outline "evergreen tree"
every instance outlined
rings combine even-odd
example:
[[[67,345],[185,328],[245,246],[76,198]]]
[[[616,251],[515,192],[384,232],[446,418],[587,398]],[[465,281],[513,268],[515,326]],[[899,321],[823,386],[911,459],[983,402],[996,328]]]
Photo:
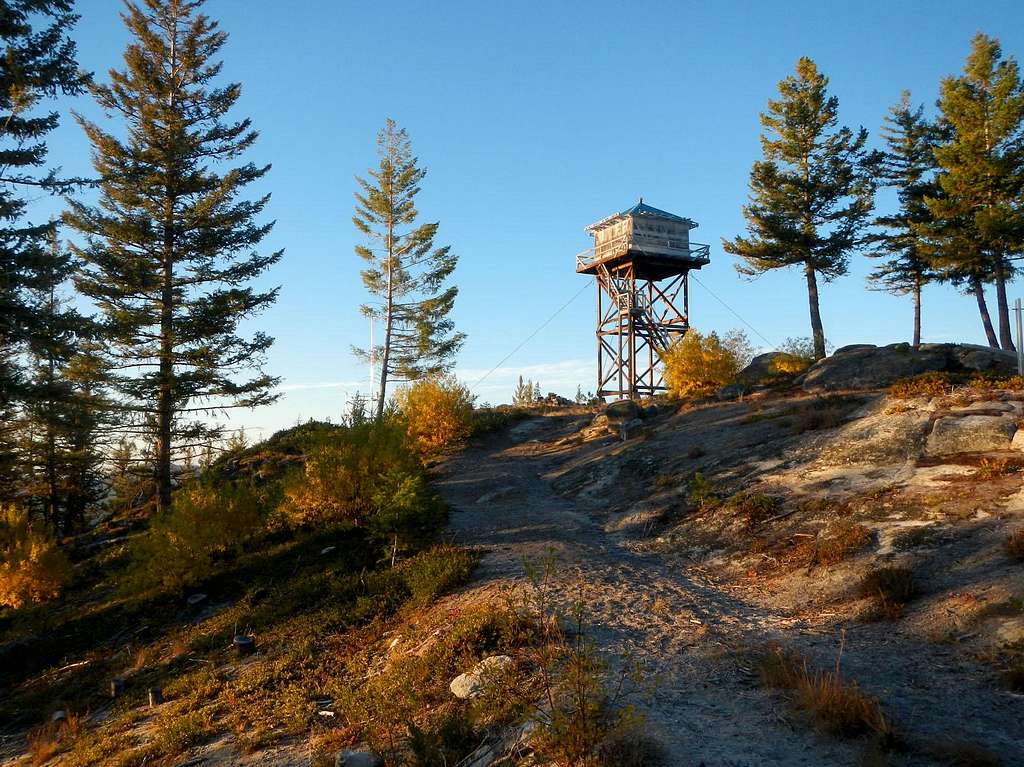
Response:
[[[100,493],[98,434],[101,416],[106,410],[101,400],[100,389],[103,373],[90,359],[90,322],[78,313],[63,294],[75,265],[54,236],[45,262],[39,266],[29,305],[34,318],[26,356],[30,360],[19,427],[20,440],[19,451],[21,495],[30,512],[36,511],[57,531],[66,533],[83,523],[87,507],[98,500]]]
[[[128,2],[123,17],[133,38],[124,55],[125,70],[110,72],[111,84],[91,89],[100,107],[123,120],[124,139],[81,117],[77,118],[93,145],[93,164],[99,176],[100,199],[97,207],[71,201],[66,221],[84,236],[86,244],[74,252],[86,265],[76,284],[101,309],[114,383],[136,421],[137,434],[154,443],[157,508],[166,509],[171,504],[172,457],[221,437],[223,429],[201,418],[234,407],[253,407],[271,402],[277,379],[260,372],[263,356],[273,340],[262,332],[243,338],[238,325],[275,300],[278,291],[258,292],[247,284],[280,259],[281,251],[263,255],[254,251],[274,224],[256,222],[270,198],[239,199],[245,188],[265,175],[270,167],[235,163],[258,139],[247,118],[235,122],[227,118],[242,92],[239,84],[216,85],[223,65],[214,60],[227,38],[214,21],[200,12],[203,0],[145,0],[139,4]]]
[[[89,78],[77,70],[75,45],[68,35],[77,18],[71,0],[5,0],[0,6],[0,37],[3,41],[3,54],[0,58],[0,498],[11,496],[16,481],[15,440],[15,411],[24,394],[24,378],[20,363],[27,338],[34,333],[34,315],[29,304],[29,292],[39,286],[47,256],[47,241],[52,232],[51,224],[26,222],[27,198],[38,194],[68,192],[73,182],[59,178],[56,171],[44,169],[47,153],[45,138],[60,123],[57,112],[39,112],[41,103],[58,95],[75,95],[83,92]]]
[[[911,108],[909,91],[904,91],[898,104],[892,107],[881,132],[887,148],[879,158],[878,180],[897,191],[899,206],[896,212],[875,218],[874,223],[881,230],[869,238],[875,246],[868,255],[887,259],[870,274],[869,280],[882,289],[900,295],[911,294],[913,302],[913,347],[920,346],[921,328],[921,294],[923,286],[935,278],[930,264],[928,247],[920,232],[933,221],[925,198],[935,195],[933,151],[936,139],[936,128],[924,117],[923,106]]]
[[[869,170],[873,159],[866,151],[867,132],[862,128],[856,132],[838,125],[838,98],[827,94],[828,80],[806,56],[797,62],[795,74],[779,82],[779,100],[769,100],[767,111],[761,114],[763,160],[754,163],[750,177],[750,203],[742,208],[750,236],[723,242],[724,250],[745,260],[736,270],[751,277],[773,269],[795,266],[801,267],[806,280],[815,357],[825,357],[825,339],[819,310],[818,275],[828,281],[846,273],[850,253],[863,244],[862,231],[872,210],[874,190]]]
[[[353,349],[357,355],[367,359],[371,354],[380,363],[380,381],[376,404],[376,419],[383,416],[388,382],[414,380],[447,372],[464,339],[464,334],[455,331],[450,315],[458,290],[454,285],[444,286],[458,262],[449,246],[433,247],[438,223],[416,224],[418,216],[415,200],[427,171],[419,167],[406,132],[389,119],[377,137],[379,165],[369,171],[369,180],[356,177],[362,192],[357,192],[353,222],[370,244],[356,246],[355,253],[369,265],[361,273],[363,282],[374,301],[361,307],[363,314],[382,322],[384,333],[383,342],[373,350]]]
[[[513,394],[512,404],[516,406],[527,406],[533,403],[534,397],[533,382],[530,380],[524,380],[523,376],[520,374],[515,388]]]
[[[1016,61],[1011,57],[1003,58],[999,42],[980,33],[974,37],[961,77],[946,77],[941,84],[938,106],[950,139],[935,148],[940,192],[926,201],[936,222],[928,231],[934,247],[935,261],[949,279],[967,286],[975,296],[990,346],[1013,349],[1005,285],[1017,271],[1010,258],[1018,257],[1024,247],[1024,207],[1020,202],[1024,187],[1024,93]],[[985,282],[994,283],[997,297],[998,341],[993,331],[982,288]]]

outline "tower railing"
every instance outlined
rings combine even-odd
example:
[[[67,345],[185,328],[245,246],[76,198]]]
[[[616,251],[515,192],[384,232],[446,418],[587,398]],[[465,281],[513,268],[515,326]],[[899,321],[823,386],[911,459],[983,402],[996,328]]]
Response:
[[[576,272],[583,271],[608,258],[627,252],[631,241],[634,246],[645,244],[649,246],[656,245],[682,250],[685,244],[688,251],[686,258],[695,261],[706,263],[710,261],[710,246],[706,244],[690,242],[686,244],[679,241],[663,239],[650,239],[644,236],[641,244],[636,236],[623,235],[607,243],[603,243],[596,248],[592,246],[576,255]],[[643,247],[633,247],[639,252],[644,253]]]

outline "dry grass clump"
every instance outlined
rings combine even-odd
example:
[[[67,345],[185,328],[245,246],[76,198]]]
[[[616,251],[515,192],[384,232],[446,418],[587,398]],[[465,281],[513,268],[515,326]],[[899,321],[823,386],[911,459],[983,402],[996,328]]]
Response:
[[[973,743],[957,740],[945,740],[931,745],[927,750],[931,756],[935,757],[941,764],[951,767],[999,767],[1004,763],[997,754],[983,747]]]
[[[983,458],[980,462],[977,469],[972,473],[971,478],[979,480],[989,480],[1015,473],[1019,471],[1021,467],[1017,464],[1011,461],[1005,459],[991,458]]]
[[[761,657],[759,667],[762,683],[768,687],[785,691],[794,706],[810,715],[816,727],[822,731],[838,737],[855,737],[870,735],[883,739],[891,738],[892,728],[877,699],[861,690],[855,682],[843,679],[839,672],[838,661],[834,671],[812,670],[805,659],[794,651],[773,646]]]
[[[819,538],[816,544],[816,551],[813,558],[813,563],[828,566],[837,564],[850,556],[866,547],[871,541],[873,535],[870,529],[862,525],[846,520],[841,520],[832,525],[826,535]]]
[[[844,423],[849,407],[849,401],[838,395],[830,395],[823,397],[818,397],[797,404],[792,412],[791,427],[794,433],[799,434],[810,431],[816,431],[834,428]]]
[[[901,615],[904,607],[917,593],[913,572],[908,568],[897,566],[884,566],[868,572],[860,582],[860,595],[874,599],[874,608],[866,617],[877,619],[885,618],[894,619]]]
[[[82,724],[80,717],[74,713],[66,712],[64,717],[56,720],[52,719],[29,732],[27,738],[27,749],[33,766],[44,765],[60,751],[62,740],[72,738],[80,732]]]
[[[951,377],[948,373],[936,372],[929,372],[898,381],[889,387],[889,396],[896,399],[910,399],[922,397],[930,398],[948,394],[953,384]]]
[[[1018,561],[1024,562],[1024,527],[1009,535],[1006,541],[1006,550],[1010,557]]]
[[[776,497],[767,495],[763,493],[753,493],[743,492],[732,495],[726,502],[727,506],[741,516],[747,529],[751,530],[777,514],[781,501]]]

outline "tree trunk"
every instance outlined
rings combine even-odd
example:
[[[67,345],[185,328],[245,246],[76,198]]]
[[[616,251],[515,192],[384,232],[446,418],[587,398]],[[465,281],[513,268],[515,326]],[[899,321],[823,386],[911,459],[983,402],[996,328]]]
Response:
[[[975,277],[971,279],[971,289],[976,298],[978,305],[981,318],[986,335],[988,343],[991,348],[1000,348],[994,331],[984,295],[982,284],[979,278]]]
[[[913,346],[916,350],[920,347],[921,341],[921,281],[918,279],[915,283],[913,295],[914,313],[913,340]]]
[[[161,307],[159,374],[159,385],[157,407],[157,461],[156,474],[158,511],[170,509],[172,489],[171,461],[173,409],[173,378],[174,374],[173,355],[173,236],[170,224],[164,224],[164,256]]]
[[[1000,344],[1004,350],[1016,351],[1012,336],[1007,298],[1005,272],[1002,255],[997,255],[994,272],[997,300],[997,308]]]
[[[157,444],[156,491],[158,511],[166,511],[171,507],[172,487],[171,460],[174,405],[174,357],[173,320],[174,232],[173,228],[176,192],[171,168],[168,173],[163,228],[163,263],[160,328],[159,379],[157,407]],[[177,38],[177,5],[172,3],[170,8],[172,27],[168,32],[170,53],[171,86],[167,98],[169,106],[173,109],[176,102],[175,76],[177,68],[176,50]]]
[[[381,360],[380,380],[376,413],[376,420],[380,421],[383,417],[386,395],[386,389],[390,360],[391,342],[393,326],[394,297],[393,284],[393,260],[392,255],[394,247],[393,230],[389,226],[389,232],[387,240],[387,288],[384,339]]]
[[[804,265],[807,284],[810,316],[815,359],[819,360],[825,358],[825,341],[820,314],[818,292],[815,271],[809,263]]]

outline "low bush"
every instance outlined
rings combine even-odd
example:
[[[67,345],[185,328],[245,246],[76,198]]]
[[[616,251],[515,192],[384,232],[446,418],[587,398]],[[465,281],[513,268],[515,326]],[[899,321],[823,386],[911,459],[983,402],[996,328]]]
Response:
[[[889,387],[889,396],[898,399],[910,399],[924,397],[935,397],[948,394],[953,384],[952,376],[948,373],[936,372],[929,372],[898,381]]]
[[[423,552],[402,563],[399,569],[416,604],[430,603],[446,592],[467,581],[478,560],[477,556],[470,552],[445,545],[441,545]]]
[[[536,413],[525,407],[503,405],[495,407],[485,407],[474,409],[470,418],[470,436],[478,436],[495,432],[504,429]]]
[[[732,495],[726,502],[727,506],[741,516],[748,530],[752,529],[769,519],[777,513],[781,502],[778,498],[761,493],[753,493],[743,492]]]
[[[71,579],[72,573],[70,563],[47,530],[42,525],[31,523],[25,511],[12,505],[0,506],[0,605],[17,608],[26,604],[42,602],[56,597]]]
[[[474,398],[467,387],[461,384],[453,377],[431,377],[401,388],[396,392],[395,403],[405,423],[407,433],[413,448],[424,456],[437,455],[469,436],[471,431]]]
[[[446,509],[438,497],[431,492],[421,471],[411,472],[399,469],[394,469],[378,479],[377,488],[372,498],[373,509],[366,522],[367,529],[372,537],[383,545],[385,553],[394,564],[399,555],[416,549],[433,540],[446,521]]]
[[[246,543],[264,530],[265,504],[262,494],[247,481],[228,482],[216,486],[196,481],[176,491],[170,509],[153,517],[147,534],[139,538],[133,547],[133,563],[132,574],[127,583],[130,589],[144,590],[156,586],[179,590],[204,579],[213,572],[215,559],[230,553],[238,553]]]
[[[967,382],[968,387],[977,391],[983,391],[1006,390],[1019,391],[1024,390],[1024,377],[1015,375],[1007,377],[1001,377],[995,374],[977,373]]]
[[[699,511],[709,511],[721,505],[722,501],[715,491],[713,484],[700,472],[695,472],[687,482],[688,496],[689,503]]]
[[[285,483],[282,516],[293,527],[342,523],[361,525],[376,509],[376,503],[385,477],[414,476],[421,472],[421,465],[416,455],[408,448],[404,425],[392,418],[379,422],[367,423],[338,430],[311,444],[307,449],[303,471],[294,475]]]
[[[813,340],[809,338],[788,338],[775,349],[783,356],[776,356],[771,363],[771,372],[776,375],[795,376],[805,371],[814,363],[815,359]]]
[[[671,398],[686,399],[710,395],[717,389],[734,381],[738,372],[750,361],[750,346],[742,332],[733,332],[722,338],[713,332],[704,335],[691,328],[683,338],[660,355],[665,367],[664,376]]]
[[[884,566],[868,572],[863,578],[860,584],[860,594],[875,600],[876,610],[866,617],[876,617],[895,618],[902,614],[903,607],[916,595],[916,585],[912,571],[905,567],[893,566]]]
[[[1006,549],[1009,556],[1017,561],[1024,562],[1024,527],[1008,536],[1006,543]]]
[[[776,646],[770,648],[760,659],[759,666],[762,682],[765,686],[786,691],[794,706],[810,715],[816,726],[823,731],[839,737],[853,737],[872,735],[881,739],[889,739],[892,734],[892,728],[877,699],[863,692],[855,682],[842,679],[838,667],[832,671],[811,670],[806,660],[796,653]]]

